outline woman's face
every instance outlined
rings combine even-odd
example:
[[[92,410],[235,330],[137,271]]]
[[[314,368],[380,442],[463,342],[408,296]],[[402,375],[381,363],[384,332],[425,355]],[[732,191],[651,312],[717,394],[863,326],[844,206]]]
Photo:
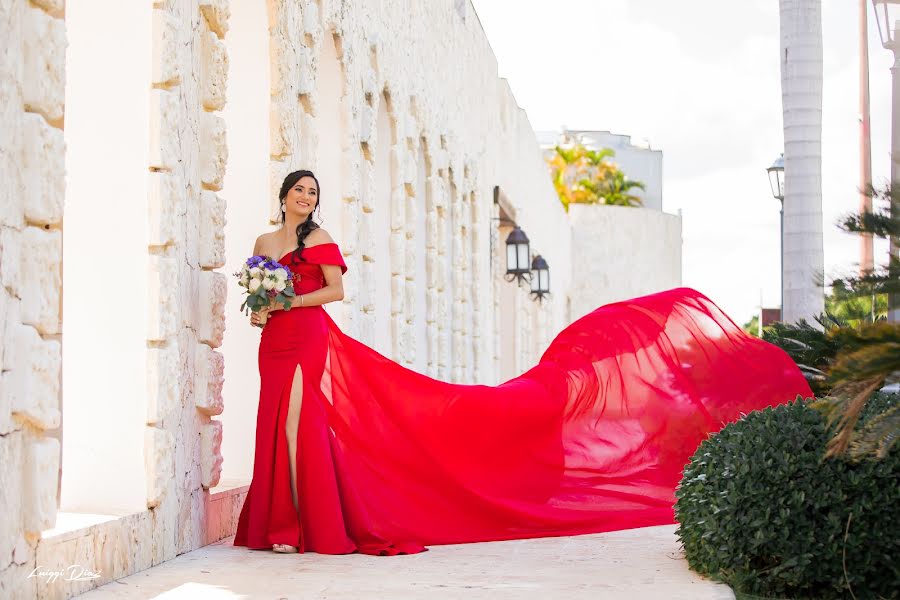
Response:
[[[315,209],[318,202],[318,191],[315,180],[311,177],[305,176],[300,178],[288,192],[285,201],[285,209],[286,215],[297,215],[301,220],[305,220],[308,216]]]

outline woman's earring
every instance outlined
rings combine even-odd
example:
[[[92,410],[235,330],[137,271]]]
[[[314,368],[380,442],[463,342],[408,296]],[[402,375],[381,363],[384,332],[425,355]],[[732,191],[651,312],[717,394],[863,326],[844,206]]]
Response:
[[[285,212],[286,205],[283,201],[281,204],[281,212]]]

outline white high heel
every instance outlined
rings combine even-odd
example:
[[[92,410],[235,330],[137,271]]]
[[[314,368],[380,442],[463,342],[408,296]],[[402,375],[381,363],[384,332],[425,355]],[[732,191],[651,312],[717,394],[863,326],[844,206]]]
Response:
[[[298,553],[299,549],[298,547],[286,544],[275,544],[271,547],[273,551],[279,553]]]

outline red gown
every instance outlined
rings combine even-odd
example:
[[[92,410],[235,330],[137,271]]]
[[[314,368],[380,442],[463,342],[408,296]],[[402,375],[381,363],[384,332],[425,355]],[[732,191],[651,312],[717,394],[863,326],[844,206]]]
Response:
[[[280,542],[320,553],[394,554],[421,551],[425,545],[581,534],[673,523],[674,491],[684,466],[703,438],[747,412],[813,395],[799,369],[783,351],[743,332],[705,296],[691,289],[680,288],[598,308],[560,331],[534,368],[497,386],[451,384],[411,371],[340,331],[321,305],[273,312],[262,332],[259,353],[261,383],[253,479],[239,519],[234,544],[263,549]],[[304,385],[296,457],[300,512],[293,510],[284,423],[295,366],[301,365]],[[305,248],[291,268],[300,274],[299,294],[324,286],[320,263],[346,267],[335,243]]]

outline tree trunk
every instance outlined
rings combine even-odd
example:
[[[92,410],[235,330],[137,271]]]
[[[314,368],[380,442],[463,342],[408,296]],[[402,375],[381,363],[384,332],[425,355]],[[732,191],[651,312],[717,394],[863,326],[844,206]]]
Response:
[[[784,261],[782,277],[784,290],[783,321],[791,323],[804,319],[813,324],[814,317],[824,311],[824,290],[822,286],[824,271],[821,184],[821,153],[823,65],[821,0],[780,0],[780,40],[784,142],[785,184],[783,245]]]

